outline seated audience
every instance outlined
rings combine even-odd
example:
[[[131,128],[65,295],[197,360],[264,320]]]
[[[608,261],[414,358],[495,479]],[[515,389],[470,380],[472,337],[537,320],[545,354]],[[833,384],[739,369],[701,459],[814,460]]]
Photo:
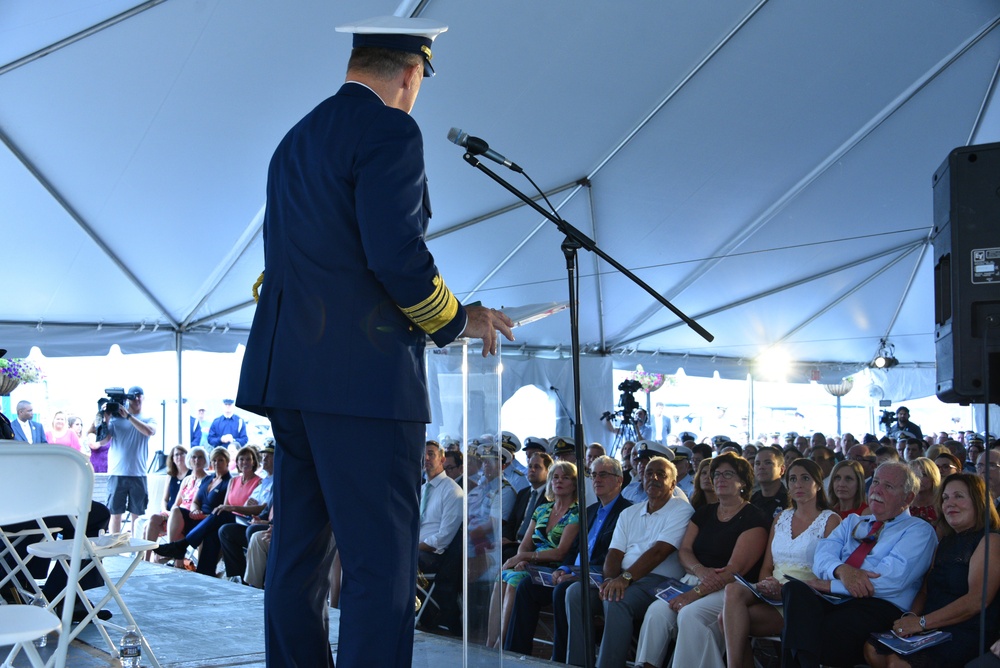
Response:
[[[657,589],[667,577],[683,578],[683,570],[676,555],[694,510],[683,497],[674,497],[676,469],[668,459],[657,456],[647,462],[644,472],[647,501],[627,508],[620,515],[603,568],[604,579],[598,590],[582,582],[573,583],[567,591],[566,606],[570,625],[568,663],[572,665],[585,665],[588,649],[584,643],[584,622],[582,611],[582,599],[586,587],[591,599],[592,614],[602,606],[605,624],[596,665],[600,668],[616,668],[624,665],[632,638],[634,625],[642,620],[647,609],[654,600]]]
[[[211,463],[215,472],[207,477],[201,484],[195,500],[195,509],[185,513],[180,508],[176,509],[182,517],[186,515],[186,522],[195,522],[195,526],[186,532],[185,536],[177,541],[161,545],[154,551],[161,556],[173,559],[183,559],[189,546],[198,547],[211,535],[214,539],[212,543],[217,543],[217,533],[220,515],[216,513],[217,508],[227,502],[232,480],[229,470],[229,454],[227,448],[220,446],[213,449],[211,456]],[[215,559],[210,568],[203,550],[199,557],[199,572],[214,575],[219,554],[215,554]],[[248,467],[248,462],[254,464],[251,475],[256,468],[256,452],[251,449],[253,455],[244,456],[243,468]],[[242,484],[240,490],[253,489],[249,484]]]
[[[145,539],[154,542],[166,533],[169,514],[175,503],[183,481],[192,472],[187,463],[188,449],[181,444],[173,447],[167,462],[167,472],[169,479],[165,491],[163,501],[164,512],[156,513],[149,516],[144,533]],[[154,559],[155,553],[148,549],[143,555],[146,560],[150,561]]]
[[[206,470],[208,457],[203,447],[196,446],[187,454],[186,463],[192,472],[182,482],[174,502],[169,509],[166,530],[168,541],[180,540],[187,531],[194,527],[198,522],[190,516],[191,511],[197,511],[200,506],[195,503],[202,484],[209,475]]]
[[[871,633],[887,629],[903,610],[910,609],[929,566],[937,540],[934,529],[925,521],[910,516],[908,509],[920,484],[907,464],[889,461],[877,469],[867,498],[872,516],[848,515],[829,537],[819,542],[813,562],[813,571],[818,578],[807,584],[790,580],[782,589],[785,623],[782,639],[783,663],[784,667],[854,666],[863,660],[863,646]],[[810,586],[823,592],[851,596],[849,601],[834,604],[817,595]]]
[[[917,477],[920,483],[917,493],[909,509],[911,515],[925,520],[937,527],[938,514],[935,505],[938,498],[941,479],[939,469],[930,458],[919,457],[910,461],[909,465]]]
[[[832,508],[842,519],[851,514],[858,515],[866,514],[867,509],[864,473],[862,465],[854,459],[849,459],[838,463],[834,468],[831,474],[831,484]]]
[[[710,467],[712,460],[711,458],[705,458],[699,463],[695,477],[695,488],[690,500],[692,507],[696,510],[707,505],[718,503],[718,500],[712,480]]]
[[[268,554],[273,530],[273,508],[269,514],[269,523],[264,530],[254,533],[248,542],[246,558],[247,564],[243,577],[245,584],[258,589],[263,589]]]
[[[931,630],[941,630],[952,634],[951,641],[904,656],[896,655],[886,648],[869,640],[865,647],[865,659],[875,668],[919,666],[939,668],[960,668],[978,655],[980,610],[986,608],[987,642],[997,636],[1000,608],[996,595],[1000,580],[1000,559],[990,557],[985,600],[983,594],[986,539],[983,534],[985,516],[989,518],[989,550],[993,555],[1000,551],[1000,517],[986,498],[983,480],[971,474],[959,473],[947,477],[939,499],[943,517],[942,528],[944,535],[934,554],[933,564],[911,609],[893,621],[890,628],[898,635],[905,638]]]
[[[757,588],[765,596],[780,600],[782,587],[791,576],[804,581],[816,578],[811,569],[813,558],[819,540],[826,537],[841,521],[840,517],[830,509],[822,483],[822,471],[812,460],[800,459],[792,463],[786,475],[792,507],[781,512],[772,525]],[[750,636],[771,636],[780,634],[784,621],[781,609],[761,601],[748,589],[738,582],[726,585],[722,618],[724,629],[728,668],[753,668],[754,664],[750,643]]]
[[[429,606],[421,617],[421,623],[435,629],[439,615],[450,618],[457,614],[457,593],[461,587],[461,569],[445,564],[445,554],[462,527],[464,491],[444,470],[445,452],[439,443],[429,439],[425,444],[424,459],[425,483],[421,486],[419,523],[418,568],[422,574],[436,574],[435,600],[439,606]],[[335,574],[339,581],[340,572]],[[339,594],[339,585],[336,589]]]
[[[933,460],[938,469],[940,474],[941,480],[945,480],[950,474],[963,472],[963,464],[961,459],[950,452],[940,452]]]
[[[267,475],[256,488],[244,507],[234,506],[228,509],[235,513],[250,518],[248,525],[237,516],[237,523],[225,524],[219,528],[219,539],[227,576],[232,581],[238,581],[246,569],[244,550],[248,548],[249,542],[253,534],[268,528],[273,493],[274,447],[274,439],[265,439],[265,447],[260,451],[261,468]],[[221,509],[227,509],[224,504]]]
[[[772,519],[749,502],[754,481],[753,470],[748,461],[730,452],[712,459],[710,469],[719,502],[696,510],[686,531],[679,553],[680,563],[690,575],[684,579],[691,584],[697,583],[692,589],[666,602],[657,598],[649,607],[641,627],[636,656],[636,664],[659,668],[666,665],[669,642],[676,637],[673,661],[674,666],[721,666],[724,638],[717,622],[724,600],[724,587],[733,580],[734,572],[752,581],[757,581]]]
[[[788,506],[788,492],[782,481],[785,474],[785,461],[783,453],[776,448],[764,447],[759,450],[753,462],[755,477],[760,488],[751,496],[750,503],[760,509],[770,518],[774,518]]]
[[[553,462],[552,458],[543,452],[529,455],[526,477],[529,486],[517,493],[510,521],[508,525],[508,531],[514,535],[503,535],[503,557],[505,561],[514,555],[528,530],[533,515],[539,504],[544,502],[548,471]]]
[[[549,472],[545,498],[547,502],[537,508],[516,554],[504,563],[499,582],[495,586],[491,605],[487,639],[487,647],[499,646],[508,626],[514,604],[515,590],[522,581],[530,578],[528,564],[557,568],[568,554],[579,532],[579,511],[576,499],[578,479],[576,467],[568,462],[555,462]]]
[[[574,567],[580,568],[579,533],[577,542],[563,561],[562,565],[553,572],[554,587],[546,587],[528,580],[522,581],[516,588],[513,611],[503,649],[524,654],[531,654],[533,638],[541,606],[552,604],[554,619],[552,661],[566,662],[568,627],[565,602],[568,587],[579,579],[574,573]],[[592,572],[601,573],[620,515],[631,503],[621,495],[623,477],[620,462],[610,457],[600,457],[592,464],[592,475],[598,502],[587,508],[588,525],[587,544],[589,566]]]

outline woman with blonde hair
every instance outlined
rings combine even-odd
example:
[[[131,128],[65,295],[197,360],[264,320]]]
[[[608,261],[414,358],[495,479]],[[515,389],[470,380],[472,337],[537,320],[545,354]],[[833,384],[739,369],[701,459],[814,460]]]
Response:
[[[499,582],[495,586],[490,611],[487,646],[501,646],[512,613],[517,584],[530,577],[528,564],[556,568],[568,554],[579,533],[579,509],[577,501],[577,468],[570,462],[560,461],[553,464],[548,471],[545,495],[546,502],[538,504],[516,554],[504,563]]]
[[[909,462],[909,466],[914,472],[920,482],[920,486],[914,499],[909,508],[911,515],[922,518],[936,527],[938,522],[938,512],[936,506],[936,502],[941,483],[940,470],[932,460],[926,457],[920,457]]]

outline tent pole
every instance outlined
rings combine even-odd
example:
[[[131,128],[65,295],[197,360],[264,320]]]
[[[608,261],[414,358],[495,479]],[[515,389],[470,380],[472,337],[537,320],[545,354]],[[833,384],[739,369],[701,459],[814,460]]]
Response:
[[[190,437],[190,428],[186,433],[184,429],[183,419],[184,415],[184,402],[182,388],[183,364],[182,365],[183,335],[181,331],[175,331],[175,349],[177,368],[177,397],[178,443],[186,443]],[[197,445],[188,443],[189,448]]]

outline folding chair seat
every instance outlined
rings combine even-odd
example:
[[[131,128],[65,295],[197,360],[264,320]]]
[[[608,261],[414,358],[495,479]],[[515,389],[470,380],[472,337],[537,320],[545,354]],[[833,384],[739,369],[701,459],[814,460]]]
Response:
[[[0,475],[5,476],[0,486],[0,527],[53,516],[67,516],[80,530],[75,532],[73,541],[67,541],[67,555],[64,561],[69,583],[76,583],[80,574],[80,564],[87,541],[83,530],[90,510],[93,481],[93,472],[88,460],[75,450],[58,445],[30,445],[3,440],[0,444]],[[70,630],[77,587],[68,585],[60,597],[64,602],[61,619],[51,612],[54,602],[43,608],[22,604],[5,604],[0,598],[0,645],[13,645],[3,665],[11,665],[18,654],[23,650],[34,668],[65,667],[71,637]],[[55,652],[44,662],[32,641],[58,629],[59,637]],[[26,565],[26,560],[16,560],[8,575],[15,577]],[[14,541],[8,538],[3,545],[12,546]],[[30,580],[30,573],[23,573]]]
[[[124,541],[103,546],[100,539],[87,539],[84,543],[84,557],[91,561],[79,569],[76,581],[79,601],[88,613],[69,634],[71,640],[76,638],[88,624],[93,623],[106,642],[112,655],[117,655],[118,649],[117,644],[106,631],[107,626],[123,633],[128,625],[139,627],[119,591],[140,563],[144,552],[155,548],[157,543],[129,537]],[[70,541],[62,540],[51,540],[33,544],[27,549],[36,556],[64,562],[69,557]],[[79,579],[95,569],[102,578],[107,591],[104,597],[95,604],[90,602],[80,586]],[[131,563],[116,581],[106,570],[103,561],[106,557],[131,555]],[[126,620],[126,626],[121,626],[98,618],[97,614],[113,598]],[[161,667],[145,637],[139,629],[143,656],[155,668]],[[50,605],[61,603],[65,592],[53,600]]]

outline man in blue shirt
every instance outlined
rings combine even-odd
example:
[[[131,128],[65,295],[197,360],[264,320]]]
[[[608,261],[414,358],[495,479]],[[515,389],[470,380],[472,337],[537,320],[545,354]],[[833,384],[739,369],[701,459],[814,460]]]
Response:
[[[211,425],[208,436],[208,442],[212,447],[221,446],[226,447],[233,443],[238,443],[237,447],[244,447],[248,442],[245,420],[234,414],[234,399],[223,399],[224,414],[216,418]]]
[[[933,527],[924,520],[911,516],[908,509],[919,488],[919,481],[907,464],[887,461],[876,470],[868,495],[871,516],[850,515],[826,538],[818,542],[812,568],[817,578],[809,583],[791,581],[782,588],[786,624],[782,635],[783,665],[818,668],[820,664],[834,666],[852,666],[863,662],[863,646],[872,632],[886,630],[901,613],[910,609],[932,560],[937,541]],[[834,604],[817,595],[809,585],[819,591],[851,597],[845,602]]]
[[[552,603],[555,622],[553,637],[553,661],[566,662],[568,627],[565,605],[566,589],[580,578],[573,575],[574,566],[579,566],[579,546],[577,542],[559,570],[553,573],[554,588],[536,584],[528,579],[519,584],[516,591],[513,613],[504,642],[504,650],[530,654],[539,611],[543,605]],[[621,464],[611,457],[601,456],[592,463],[592,474],[598,502],[588,507],[589,530],[587,536],[591,570],[600,573],[615,530],[619,514],[633,504],[621,496],[622,478]]]

